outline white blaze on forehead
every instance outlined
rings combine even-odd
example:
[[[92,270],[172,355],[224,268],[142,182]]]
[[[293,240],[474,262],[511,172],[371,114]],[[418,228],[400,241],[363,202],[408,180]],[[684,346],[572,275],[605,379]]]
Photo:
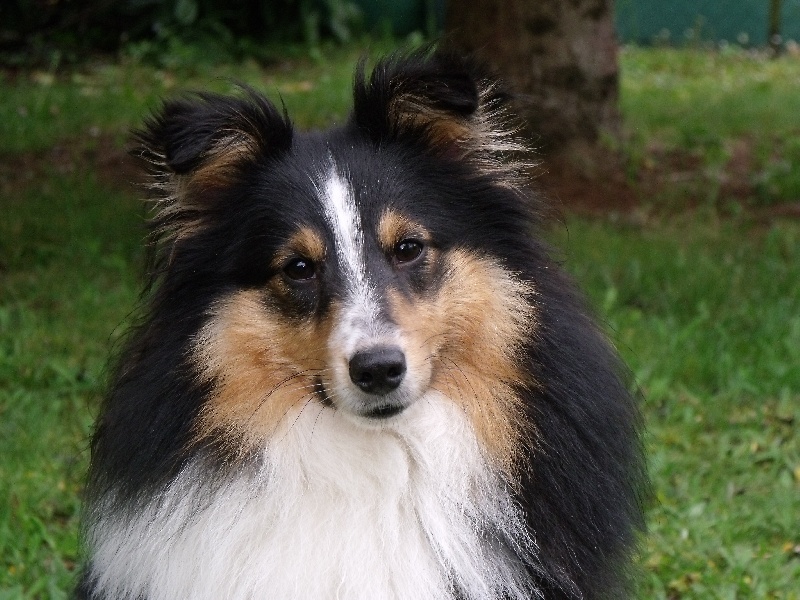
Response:
[[[377,300],[377,292],[369,280],[365,263],[364,234],[361,218],[350,183],[332,163],[330,169],[317,187],[322,201],[324,215],[333,235],[335,251],[347,288],[347,296],[344,300],[345,308],[332,338],[333,344],[348,357],[363,344],[368,344],[386,333],[379,317],[380,312]]]
[[[340,263],[348,280],[353,288],[368,288],[364,260],[364,236],[360,216],[355,201],[354,195],[349,183],[341,177],[334,166],[323,183],[322,189],[325,217],[334,235],[335,244]],[[357,290],[351,289],[352,293]]]

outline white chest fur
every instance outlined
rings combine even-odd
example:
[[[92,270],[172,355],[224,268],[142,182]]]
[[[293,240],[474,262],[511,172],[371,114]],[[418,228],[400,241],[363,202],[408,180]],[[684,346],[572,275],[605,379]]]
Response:
[[[255,473],[242,474],[218,489],[209,491],[198,464],[187,467],[157,501],[128,521],[113,515],[101,515],[90,530],[93,571],[100,588],[115,598],[159,600],[278,599],[451,600],[457,590],[468,599],[529,598],[537,595],[519,568],[492,547],[488,532],[501,530],[528,554],[535,552],[506,490],[489,467],[463,414],[445,398],[433,394],[419,400],[402,415],[371,429],[327,408],[311,404],[288,418],[266,447],[264,465]]]

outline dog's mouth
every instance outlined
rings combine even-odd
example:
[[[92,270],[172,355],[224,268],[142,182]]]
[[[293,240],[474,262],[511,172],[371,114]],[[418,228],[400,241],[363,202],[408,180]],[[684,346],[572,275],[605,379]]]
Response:
[[[401,413],[406,408],[404,405],[387,404],[372,408],[364,413],[363,414],[364,416],[375,419],[387,419]]]
[[[376,405],[359,412],[359,416],[377,420],[388,419],[401,413],[408,407],[404,404],[392,403],[386,403]],[[314,392],[318,400],[324,407],[335,408],[334,402],[327,393],[324,383],[320,377],[316,377],[314,384]]]

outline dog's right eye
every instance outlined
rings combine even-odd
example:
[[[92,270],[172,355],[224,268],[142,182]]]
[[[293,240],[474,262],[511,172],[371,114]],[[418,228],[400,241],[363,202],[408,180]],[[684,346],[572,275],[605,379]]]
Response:
[[[422,254],[423,244],[419,241],[412,239],[404,239],[396,244],[393,249],[394,258],[399,263],[407,263],[412,262],[418,258]]]
[[[284,267],[283,271],[287,277],[293,280],[300,281],[308,280],[314,278],[316,274],[316,268],[314,262],[306,258],[301,257],[290,260]]]

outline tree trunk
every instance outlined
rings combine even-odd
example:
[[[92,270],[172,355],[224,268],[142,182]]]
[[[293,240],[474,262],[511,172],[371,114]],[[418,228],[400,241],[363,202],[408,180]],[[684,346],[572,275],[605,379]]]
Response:
[[[537,146],[548,154],[560,152],[597,155],[598,143],[604,134],[617,138],[621,127],[618,106],[618,49],[614,28],[612,0],[449,0],[446,19],[447,43],[459,50],[473,53],[497,72],[519,96],[518,109]]]

